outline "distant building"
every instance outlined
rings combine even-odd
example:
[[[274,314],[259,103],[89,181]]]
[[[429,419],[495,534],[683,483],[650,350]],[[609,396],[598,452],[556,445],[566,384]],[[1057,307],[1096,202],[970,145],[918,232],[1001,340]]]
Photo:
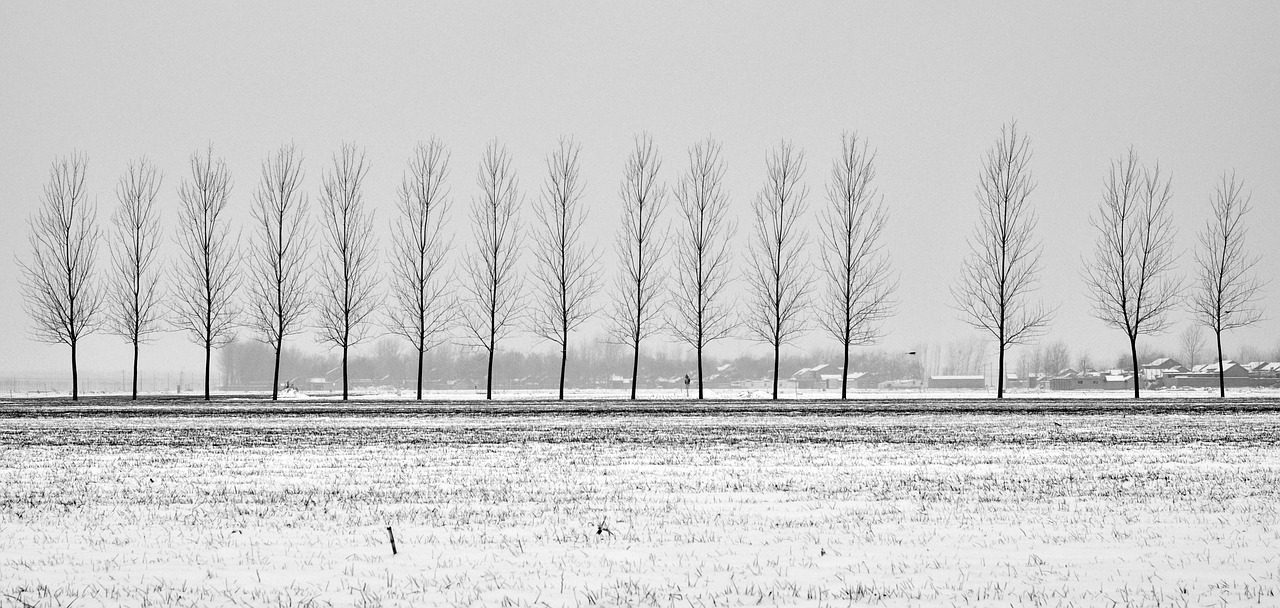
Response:
[[[877,388],[878,375],[868,372],[852,372],[848,374],[847,385],[848,389],[872,389]],[[839,373],[832,373],[830,374],[822,374],[821,379],[826,389],[831,390],[840,390],[843,376]]]
[[[1141,365],[1140,375],[1143,380],[1149,383],[1161,380],[1166,374],[1187,372],[1187,369],[1178,361],[1168,357],[1162,357],[1154,360],[1148,363]]]
[[[1218,374],[1221,367],[1222,375],[1230,377],[1244,377],[1248,376],[1249,372],[1246,368],[1238,363],[1231,360],[1223,360],[1220,364],[1215,362],[1204,366],[1203,371],[1210,374]]]
[[[1133,389],[1134,375],[1117,369],[1105,373],[1096,371],[1077,372],[1073,369],[1068,369],[1048,381],[1052,390],[1114,390]]]
[[[884,390],[917,389],[923,388],[923,382],[919,379],[906,379],[888,380],[877,383],[877,388]]]
[[[1255,361],[1243,365],[1242,367],[1251,375],[1263,371],[1269,364],[1269,362],[1263,361]]]
[[[1135,376],[1130,373],[1110,373],[1104,375],[1104,384],[1103,388],[1106,390],[1131,390],[1134,388]]]
[[[1040,373],[1031,373],[1027,375],[1024,386],[1029,389],[1034,389],[1047,388],[1049,385],[1049,378],[1046,374]],[[1006,384],[1007,387],[1012,385]]]
[[[985,377],[981,375],[944,375],[942,376],[929,376],[926,384],[927,388],[934,389],[982,389],[986,388]]]
[[[826,381],[823,379],[824,371],[832,371],[832,367],[828,364],[821,364],[813,367],[800,369],[791,376],[791,380],[795,383],[795,387],[802,390],[807,389],[817,389],[826,388]]]
[[[804,390],[837,390],[841,388],[843,367],[827,364],[821,364],[813,367],[803,368],[794,373],[790,379],[797,388]],[[849,372],[848,377],[848,389],[872,389],[877,387],[877,375],[867,372]]]
[[[1221,380],[1225,387],[1233,388],[1267,386],[1274,386],[1280,383],[1276,368],[1270,362],[1252,362],[1246,366],[1230,360],[1223,360],[1221,367]],[[1218,362],[1209,364],[1198,365],[1188,372],[1169,374],[1165,376],[1166,386],[1178,388],[1218,388],[1220,379]]]

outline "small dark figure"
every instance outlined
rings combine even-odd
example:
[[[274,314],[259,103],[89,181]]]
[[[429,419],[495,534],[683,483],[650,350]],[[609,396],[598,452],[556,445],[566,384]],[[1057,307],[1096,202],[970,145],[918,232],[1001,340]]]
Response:
[[[691,378],[689,374],[684,375],[684,383],[686,390],[686,399],[689,395],[689,390],[691,382]]]

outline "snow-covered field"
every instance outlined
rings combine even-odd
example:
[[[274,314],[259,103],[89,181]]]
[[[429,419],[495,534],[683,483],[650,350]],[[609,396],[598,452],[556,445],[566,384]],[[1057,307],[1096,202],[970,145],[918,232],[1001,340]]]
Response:
[[[23,401],[0,402],[0,605],[617,605],[698,606],[760,604],[1137,606],[1280,605],[1280,402],[1256,398],[1219,404],[1215,400],[1113,401],[863,401],[856,404],[650,403],[501,404],[309,403],[154,403],[140,408],[102,399],[85,406]],[[399,553],[392,555],[387,527],[393,529]]]

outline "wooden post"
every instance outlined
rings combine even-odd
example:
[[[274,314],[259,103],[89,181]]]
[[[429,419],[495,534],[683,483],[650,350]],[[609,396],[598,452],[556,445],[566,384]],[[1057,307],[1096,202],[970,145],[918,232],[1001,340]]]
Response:
[[[393,555],[397,555],[397,550],[393,531],[391,526],[388,526],[387,529],[393,554]]]

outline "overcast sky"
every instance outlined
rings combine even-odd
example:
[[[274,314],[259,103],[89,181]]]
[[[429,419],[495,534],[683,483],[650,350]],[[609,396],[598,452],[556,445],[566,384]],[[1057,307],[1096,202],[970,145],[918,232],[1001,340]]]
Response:
[[[1110,362],[1126,348],[1123,335],[1094,319],[1079,269],[1095,238],[1088,219],[1100,200],[1107,164],[1130,147],[1172,175],[1178,241],[1189,249],[1207,216],[1213,185],[1223,171],[1234,169],[1253,198],[1251,244],[1268,279],[1280,261],[1280,35],[1280,3],[1004,3],[601,3],[293,4],[234,3],[3,2],[0,10],[0,373],[17,374],[65,367],[66,348],[30,342],[14,259],[28,256],[26,219],[37,209],[51,161],[76,149],[89,155],[89,181],[104,227],[116,202],[111,188],[130,159],[146,155],[164,171],[162,207],[170,230],[189,154],[209,143],[229,163],[235,182],[231,203],[237,221],[245,220],[260,161],[283,142],[294,142],[304,154],[308,185],[313,191],[325,162],[344,140],[364,146],[372,163],[366,191],[384,233],[393,211],[392,194],[415,142],[437,135],[452,149],[452,190],[462,235],[483,145],[495,137],[509,148],[529,198],[542,182],[543,160],[561,135],[580,141],[594,236],[607,251],[618,224],[620,172],[636,132],[649,131],[665,160],[664,179],[674,181],[685,165],[688,146],[709,134],[723,142],[732,205],[741,218],[738,267],[744,267],[749,203],[763,183],[765,152],[784,138],[805,150],[813,218],[843,129],[857,130],[878,152],[878,185],[892,216],[884,240],[900,278],[898,314],[887,325],[883,349],[907,350],[975,334],[956,319],[949,294],[978,211],[973,194],[984,152],[1011,119],[1030,137],[1044,255],[1042,299],[1061,308],[1049,333]],[[1270,351],[1280,339],[1280,285],[1271,285],[1264,298],[1269,321],[1227,335],[1228,349],[1245,342]],[[118,337],[96,336],[85,341],[82,370],[116,373],[127,366],[126,348]],[[154,364],[193,372],[201,367],[201,350],[173,335],[143,354]],[[720,354],[758,348],[745,343],[724,345]],[[816,331],[805,345],[835,345]],[[601,262],[610,281],[615,269],[611,252]],[[1180,325],[1160,341],[1173,346]]]

